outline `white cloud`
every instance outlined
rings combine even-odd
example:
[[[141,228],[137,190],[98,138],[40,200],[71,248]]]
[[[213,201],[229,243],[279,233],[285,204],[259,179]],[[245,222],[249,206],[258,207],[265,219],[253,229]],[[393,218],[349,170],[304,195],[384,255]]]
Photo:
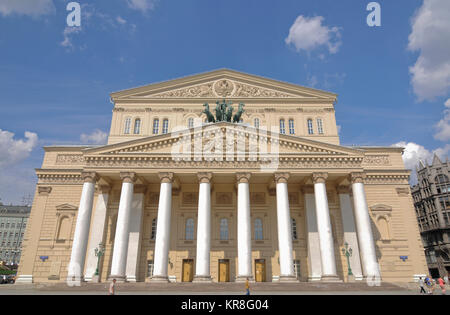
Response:
[[[70,27],[66,26],[63,32],[64,40],[59,44],[62,46],[69,49],[73,49],[72,36],[81,32],[83,28],[79,27]]]
[[[437,129],[437,133],[434,136],[435,139],[443,141],[450,141],[450,99],[448,99],[445,104],[446,109],[444,112],[444,118],[437,123],[435,127]]]
[[[119,15],[116,19],[116,20],[119,24],[123,25],[127,23],[127,21],[120,16]]]
[[[17,140],[14,139],[14,133],[6,131],[0,129],[0,168],[16,164],[27,158],[36,145],[38,141],[38,137],[36,133],[29,132],[25,132],[25,136],[26,140],[23,139]]]
[[[153,10],[155,6],[157,0],[126,0],[130,8],[141,11],[144,13],[145,13],[149,10]]]
[[[15,14],[20,15],[26,15],[36,17],[53,13],[55,10],[53,0],[0,0],[0,15],[6,16]]]
[[[298,52],[302,51],[309,52],[322,47],[326,47],[331,54],[337,53],[342,43],[340,39],[341,38],[340,29],[337,27],[328,27],[323,24],[324,18],[321,16],[311,17],[311,18],[300,15],[291,27],[288,36],[285,40],[287,45],[293,45]]]
[[[97,145],[106,144],[108,135],[104,132],[100,130],[96,129],[90,134],[83,134],[80,136],[80,140],[81,140],[83,144],[95,144]]]
[[[446,0],[424,0],[423,4],[417,12],[412,21],[412,31],[409,37],[408,49],[411,51],[419,51],[420,55],[414,66],[410,67],[410,72],[412,76],[411,81],[414,91],[420,101],[427,100],[432,100],[436,97],[440,96],[444,96],[450,91],[450,26],[450,1]]]
[[[401,147],[405,148],[403,155],[403,159],[406,169],[412,170],[411,177],[411,183],[417,183],[417,175],[415,171],[417,166],[419,165],[419,161],[423,161],[425,163],[431,164],[434,154],[438,155],[440,158],[445,160],[447,156],[450,151],[450,145],[446,145],[445,147],[430,151],[423,146],[412,142],[407,143],[403,141],[392,145],[394,147]]]

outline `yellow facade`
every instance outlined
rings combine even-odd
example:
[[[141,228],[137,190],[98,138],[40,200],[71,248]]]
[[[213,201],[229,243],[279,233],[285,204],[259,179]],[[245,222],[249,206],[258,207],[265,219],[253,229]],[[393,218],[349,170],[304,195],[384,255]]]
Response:
[[[237,188],[236,173],[251,173],[250,182],[252,272],[256,280],[276,281],[280,275],[280,267],[277,218],[277,197],[274,173],[289,173],[288,186],[290,217],[295,219],[297,235],[292,244],[293,256],[300,268],[297,275],[300,281],[312,280],[305,195],[313,190],[314,181],[313,174],[326,173],[326,189],[338,279],[348,282],[347,259],[342,253],[345,235],[339,192],[351,188],[351,174],[362,174],[377,256],[383,282],[408,282],[418,275],[426,274],[426,263],[408,183],[409,175],[402,162],[402,148],[344,147],[340,145],[335,116],[336,94],[329,93],[228,70],[220,70],[211,72],[111,94],[114,106],[108,145],[96,147],[46,147],[42,167],[37,170],[38,182],[29,223],[25,237],[19,279],[41,283],[66,281],[83,185],[82,172],[95,172],[97,176],[91,219],[89,241],[95,227],[94,220],[98,196],[106,191],[109,197],[102,240],[106,250],[100,265],[100,281],[106,281],[110,275],[122,183],[121,172],[136,173],[135,190],[144,194],[136,276],[136,281],[150,281],[148,262],[154,260],[155,241],[152,237],[152,221],[157,218],[161,171],[173,173],[173,179],[168,275],[171,280],[179,282],[189,278],[189,273],[195,273],[196,260],[199,181],[197,176],[199,172],[211,172],[211,228],[210,273],[213,281],[226,280],[233,281],[237,276],[238,257],[237,214]],[[174,159],[174,146],[183,139],[195,142],[195,134],[203,134],[210,127],[225,133],[230,131],[244,134],[245,139],[260,139],[262,126],[267,126],[266,144],[269,152],[277,145],[277,170],[268,171],[260,167],[267,164],[259,154],[254,160],[250,158],[248,141],[245,147],[246,156],[242,161],[236,158],[210,161],[204,156],[199,161]],[[233,102],[235,108],[240,101],[246,105],[242,124],[221,123],[204,125],[197,128],[189,128],[189,118],[205,121],[202,104],[210,103],[212,113],[216,102],[223,99]],[[190,218],[195,222],[193,239],[186,238],[186,223]],[[228,221],[228,239],[221,239],[220,226],[222,218]],[[262,221],[262,239],[255,239],[255,219]],[[280,133],[280,120],[285,120],[285,134]],[[313,135],[308,132],[308,119],[313,122]],[[159,122],[158,132],[154,131],[156,118]],[[91,249],[94,245],[89,243],[86,248]],[[259,128],[254,127],[258,118]]]

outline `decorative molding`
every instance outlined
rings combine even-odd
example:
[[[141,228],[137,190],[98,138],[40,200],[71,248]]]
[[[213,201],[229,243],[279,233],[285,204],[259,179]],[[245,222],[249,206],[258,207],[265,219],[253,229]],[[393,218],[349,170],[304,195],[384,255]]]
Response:
[[[134,184],[136,182],[137,178],[137,177],[136,173],[132,172],[120,172],[120,178],[122,179],[123,183],[129,183]]]
[[[174,177],[174,173],[168,172],[162,172],[158,174],[160,179],[161,183],[173,183]]]
[[[84,183],[91,183],[95,184],[98,181],[99,177],[97,173],[95,172],[91,172],[83,171],[81,174],[81,178],[82,178]]]
[[[367,177],[365,173],[361,172],[352,172],[349,176],[349,180],[351,183],[352,184],[360,183],[364,183],[364,181]]]
[[[288,182],[290,175],[289,173],[275,173],[274,176],[275,183],[288,183]]]
[[[397,191],[398,196],[405,197],[409,195],[410,193],[410,188],[396,188],[396,193]]]
[[[251,177],[251,173],[236,173],[236,177],[237,181],[238,184],[243,183],[249,183]]]
[[[365,165],[372,166],[387,166],[391,165],[391,163],[389,155],[366,155],[363,160],[363,164]]]
[[[408,184],[409,182],[409,175],[385,175],[381,174],[379,175],[367,175],[367,176],[364,181],[364,184],[369,185],[390,184],[394,185],[403,184]]]
[[[217,192],[216,195],[216,204],[219,205],[230,205],[233,203],[233,199],[232,194],[231,192]]]
[[[198,179],[200,184],[202,183],[206,183],[210,184],[211,182],[212,177],[212,173],[208,172],[199,172],[201,173],[197,173]]]
[[[40,186],[38,188],[38,194],[43,196],[47,196],[51,193],[52,189],[52,187],[48,187]]]
[[[251,194],[250,192],[250,196],[251,204],[254,205],[262,205],[266,204],[266,194],[263,192],[252,192]]]
[[[58,154],[56,160],[56,165],[80,165],[84,164],[84,158],[82,154]]]
[[[57,184],[76,185],[83,184],[83,180],[80,174],[70,174],[58,173],[60,174],[54,173],[41,173],[37,175],[38,177],[38,184]]]
[[[312,174],[312,180],[314,184],[322,183],[325,184],[327,179],[328,179],[328,173],[324,172],[317,172]]]

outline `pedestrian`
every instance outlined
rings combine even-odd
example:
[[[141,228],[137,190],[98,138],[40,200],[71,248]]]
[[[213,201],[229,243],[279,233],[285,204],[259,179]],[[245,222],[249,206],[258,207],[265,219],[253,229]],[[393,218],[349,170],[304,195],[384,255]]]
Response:
[[[250,295],[249,280],[249,278],[246,278],[246,295]]]
[[[425,283],[427,287],[427,293],[431,295],[432,293],[432,285],[431,281],[432,281],[430,277],[428,275],[425,279]]]
[[[110,285],[109,290],[109,295],[115,295],[116,292],[114,291],[116,291],[115,286],[116,282],[116,278],[115,280],[114,278]]]
[[[441,276],[438,280],[439,285],[441,289],[442,294],[445,295],[446,295],[446,290],[445,286],[446,284],[444,280],[443,280]]]
[[[419,279],[420,294],[425,293],[426,295],[426,292],[424,288],[425,283],[423,279],[422,278],[421,276]]]

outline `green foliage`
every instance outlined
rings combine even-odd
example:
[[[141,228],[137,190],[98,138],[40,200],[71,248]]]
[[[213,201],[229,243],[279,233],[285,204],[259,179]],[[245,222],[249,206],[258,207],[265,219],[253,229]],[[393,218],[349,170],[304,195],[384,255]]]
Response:
[[[12,270],[8,270],[4,269],[5,270],[0,270],[0,274],[1,276],[6,275],[15,275],[17,271]]]

